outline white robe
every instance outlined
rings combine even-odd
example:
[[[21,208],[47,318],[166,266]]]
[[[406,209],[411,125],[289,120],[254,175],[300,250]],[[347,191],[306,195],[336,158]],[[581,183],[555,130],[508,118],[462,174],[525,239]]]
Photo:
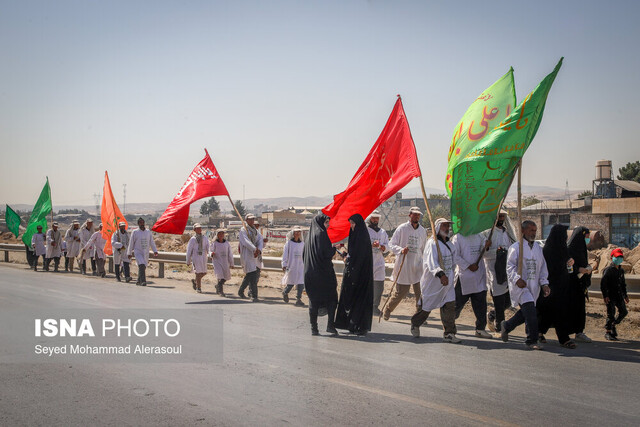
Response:
[[[373,281],[384,281],[386,276],[385,271],[385,259],[381,247],[374,248],[372,245],[373,263]],[[380,245],[385,247],[385,251],[389,251],[389,241],[388,236],[385,230],[381,228],[377,232],[367,225],[367,228],[371,242],[378,241]]]
[[[138,265],[147,265],[149,258],[149,248],[155,253],[157,253],[157,249],[153,237],[152,233],[149,229],[145,228],[145,230],[137,229],[132,232],[129,246],[127,250],[127,256],[134,255],[135,258]]]
[[[36,256],[46,255],[45,239],[45,235],[42,233],[34,233],[32,237],[32,239],[31,244]]]
[[[245,274],[255,271],[259,268],[262,268],[262,257],[261,253],[258,257],[254,257],[254,253],[256,248],[262,251],[264,243],[262,235],[257,230],[253,229],[257,234],[255,238],[255,245],[248,236],[244,226],[239,233],[239,249],[242,266]]]
[[[65,234],[65,241],[67,245],[67,257],[71,258],[76,257],[80,254],[81,246],[80,238],[79,233],[80,230],[75,230],[73,228],[69,228]]]
[[[106,239],[104,239],[102,235],[102,231],[95,231],[85,246],[84,249],[88,250],[92,248],[96,257],[100,259],[104,259],[106,258],[105,254],[104,249],[106,243]]]
[[[234,263],[233,255],[231,247],[228,241],[220,242],[216,239],[211,246],[212,256],[212,262],[215,274],[218,280],[224,279],[226,281],[231,280],[231,272],[230,270]]]
[[[46,258],[53,258],[60,257],[62,252],[61,244],[62,242],[62,234],[60,230],[55,231],[54,233],[53,229],[49,229],[46,234]]]
[[[92,236],[93,232],[89,230],[85,227],[84,227],[80,229],[80,236],[81,240],[80,245],[84,249],[87,244]],[[85,260],[92,258],[94,254],[95,249],[91,246],[89,249],[84,252],[84,255],[82,259]]]
[[[282,257],[282,267],[287,269],[283,277],[282,284],[289,285],[293,285],[304,284],[304,268],[302,254],[303,256],[304,245],[304,241],[296,242],[292,240],[288,240],[285,244]]]
[[[420,281],[421,287],[422,310],[426,311],[430,311],[443,306],[448,302],[455,301],[455,275],[454,266],[457,260],[457,249],[454,242],[450,241],[445,244],[442,241],[438,240],[443,260],[443,268],[440,267],[438,260],[438,253],[436,247],[436,243],[432,238],[428,238],[423,256],[424,264],[424,272]],[[446,286],[443,286],[440,280],[436,275],[439,271],[444,271],[450,283]]]
[[[520,288],[515,284],[520,277],[518,273],[519,242],[514,243],[509,249],[507,263],[507,272],[511,302],[514,308],[531,301],[535,304],[540,292],[541,286],[548,284],[548,272],[546,262],[540,245],[535,241],[532,249],[526,240],[523,246],[523,268],[522,273],[527,284],[526,288]]]
[[[481,234],[476,234],[468,236],[464,236],[460,234],[456,234],[453,239],[455,245],[457,249],[458,256],[456,259],[456,276],[460,281],[462,294],[467,295],[481,292],[487,290],[486,281],[486,272],[484,263],[482,259],[478,262],[478,268],[475,272],[471,271],[468,267],[479,259],[481,252],[486,240]]]
[[[187,245],[186,260],[187,264],[192,263],[193,273],[207,273],[207,262],[209,251],[209,242],[207,237],[203,234],[202,235],[201,247],[199,248],[196,236],[192,236]]]
[[[112,235],[111,239],[111,243],[113,251],[113,257],[115,265],[120,265],[124,262],[129,262],[127,255],[127,250],[129,245],[130,239],[130,234],[127,230],[122,234],[118,228]]]
[[[489,249],[484,253],[483,257],[486,273],[487,283],[491,290],[493,296],[499,296],[505,294],[508,290],[508,280],[501,284],[496,283],[496,279],[495,266],[497,249],[500,247],[507,249],[514,243],[511,239],[506,231],[496,227],[493,232],[491,239],[492,243]],[[486,240],[488,239],[490,230],[487,230],[482,233]]]
[[[398,277],[397,283],[401,285],[408,285],[420,282],[423,271],[423,253],[427,238],[426,230],[420,224],[416,230],[412,226],[410,222],[406,222],[398,227],[395,231],[389,243],[389,247],[396,255],[396,259],[392,276],[392,280]],[[406,257],[400,274],[396,276],[403,258]],[[408,247],[410,251],[405,255],[400,255],[404,247]]]

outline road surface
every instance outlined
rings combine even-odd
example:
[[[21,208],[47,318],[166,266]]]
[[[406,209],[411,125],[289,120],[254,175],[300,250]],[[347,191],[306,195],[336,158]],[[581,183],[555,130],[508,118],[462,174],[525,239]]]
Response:
[[[552,340],[542,352],[526,351],[523,344],[523,328],[518,329],[510,342],[476,339],[471,328],[459,325],[460,345],[442,343],[440,321],[431,318],[420,339],[412,339],[406,323],[374,321],[374,331],[367,336],[311,337],[306,310],[267,299],[263,304],[205,294],[192,294],[174,288],[175,281],[157,279],[147,288],[77,275],[32,272],[21,266],[0,265],[0,309],[69,308],[190,308],[204,319],[207,310],[224,310],[224,357],[221,363],[10,363],[0,364],[0,425],[302,425],[306,426],[353,425],[639,425],[640,342],[582,344],[575,350],[564,349]],[[213,332],[204,320],[201,324],[203,341]],[[0,354],[11,350],[1,345]],[[320,318],[321,332],[326,318]]]

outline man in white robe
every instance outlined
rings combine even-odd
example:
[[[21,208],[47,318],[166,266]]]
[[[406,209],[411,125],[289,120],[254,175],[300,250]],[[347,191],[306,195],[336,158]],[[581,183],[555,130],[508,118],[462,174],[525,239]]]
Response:
[[[474,234],[467,236],[458,233],[453,239],[458,252],[456,260],[456,283],[455,287],[456,295],[456,319],[459,317],[466,303],[470,300],[474,314],[476,318],[475,327],[475,336],[481,338],[490,339],[493,337],[485,330],[487,320],[486,316],[487,308],[487,301],[486,272],[484,263],[481,256],[484,248],[487,242],[482,234]]]
[[[218,281],[216,287],[216,293],[224,297],[225,295],[223,288],[225,282],[231,279],[231,269],[234,268],[234,260],[231,247],[228,241],[225,237],[225,230],[218,230],[216,234],[216,238],[211,246],[211,256],[215,274]]]
[[[59,229],[59,225],[56,221],[52,223],[52,228],[47,231],[46,236],[46,246],[45,267],[45,271],[49,271],[49,266],[52,259],[54,260],[54,272],[58,272],[59,265],[62,252],[62,235]]]
[[[455,273],[454,269],[457,259],[457,249],[454,242],[449,239],[449,233],[452,221],[439,217],[434,224],[437,241],[430,237],[427,242],[424,253],[424,272],[421,279],[421,308],[411,319],[411,334],[416,338],[420,336],[420,326],[426,321],[432,310],[439,308],[444,331],[443,336],[443,342],[458,343],[462,341],[456,337],[457,328],[455,322],[455,292],[454,285]],[[437,244],[442,258],[442,263],[440,263]]]
[[[385,320],[389,319],[391,313],[397,306],[409,293],[411,288],[413,288],[416,300],[416,312],[419,311],[420,292],[420,280],[423,272],[422,257],[427,238],[426,230],[420,223],[422,214],[418,207],[411,207],[409,214],[409,221],[399,226],[395,231],[389,243],[389,247],[394,253],[396,257],[392,278],[393,280],[397,279],[395,290],[391,298],[384,309],[383,316]]]
[[[91,218],[88,218],[83,225],[80,230],[80,244],[81,248],[84,248],[90,239],[94,232],[93,221]],[[81,268],[82,274],[87,274],[86,261],[91,259],[92,274],[97,275],[96,267],[94,257],[94,250],[92,247],[87,250],[82,251],[82,258]]]
[[[378,226],[380,218],[380,213],[375,211],[368,217],[368,226],[367,228],[372,245],[373,265],[373,313],[375,317],[380,315],[379,306],[384,289],[385,273],[385,259],[384,254],[389,246],[389,239],[386,231]]]
[[[548,284],[548,271],[542,248],[535,240],[537,229],[536,223],[526,220],[522,224],[522,235],[524,239],[523,249],[522,274],[518,273],[519,242],[514,243],[508,250],[507,271],[510,296],[512,305],[520,309],[507,321],[503,321],[501,325],[501,336],[504,342],[508,342],[508,334],[518,326],[525,322],[527,337],[525,343],[530,350],[543,350],[543,345],[539,341],[536,302],[542,289],[545,298],[551,293]]]
[[[33,261],[33,265],[34,271],[37,271],[37,266],[39,257],[42,256],[43,258],[43,269],[45,268],[46,260],[46,251],[45,240],[46,238],[42,230],[43,230],[42,226],[38,225],[37,228],[37,232],[33,234],[31,242],[32,250],[34,254]]]
[[[133,258],[134,256],[138,265],[138,277],[136,285],[141,286],[146,286],[146,267],[149,261],[149,248],[153,251],[155,257],[159,256],[153,237],[152,232],[145,227],[145,222],[143,218],[138,218],[138,228],[132,232],[129,247],[127,250],[127,255],[129,259]]]
[[[69,271],[73,272],[76,257],[80,254],[81,248],[80,230],[79,232],[80,225],[78,221],[74,220],[70,228],[66,231],[64,239],[67,246],[67,250],[65,258],[65,271]]]
[[[302,296],[304,288],[304,270],[303,257],[304,243],[302,240],[302,231],[300,227],[294,227],[292,236],[287,241],[284,246],[281,264],[284,274],[282,281],[285,287],[282,293],[284,302],[289,303],[289,293],[295,285],[297,287],[296,306],[304,307],[305,305],[302,300]]]
[[[97,275],[103,278],[106,276],[105,268],[104,268],[106,256],[104,249],[106,243],[106,239],[102,235],[102,231],[103,225],[99,224],[97,231],[93,233],[91,237],[84,247],[83,251],[93,250],[94,254],[94,259],[96,264],[97,270]]]
[[[239,232],[239,249],[241,261],[245,276],[238,291],[238,296],[243,299],[247,298],[243,291],[249,286],[253,302],[258,302],[258,290],[257,286],[262,262],[262,251],[264,243],[261,235],[258,230],[254,227],[255,216],[251,214],[247,214],[245,218],[246,224]]]
[[[127,230],[127,226],[126,222],[122,221],[118,224],[119,228],[112,234],[111,243],[113,251],[113,257],[115,268],[116,280],[121,283],[121,273],[123,273],[125,278],[126,283],[128,283],[132,280],[130,274],[130,267],[129,258],[126,256],[130,241],[130,234]]]
[[[489,329],[500,332],[500,324],[505,318],[505,310],[511,306],[506,271],[506,255],[509,248],[516,240],[508,222],[506,212],[501,212],[498,217],[493,232],[489,241],[490,245],[483,254],[483,260],[485,265],[487,282],[495,308],[487,313],[487,321]],[[489,240],[490,229],[483,232],[483,236]],[[497,266],[502,271],[495,271]]]
[[[201,224],[197,223],[193,226],[195,234],[188,242],[186,253],[186,260],[187,266],[193,265],[193,271],[195,274],[195,280],[192,279],[193,288],[197,293],[201,293],[201,286],[202,278],[207,274],[207,261],[209,250],[209,242],[207,237],[202,234],[202,229]]]

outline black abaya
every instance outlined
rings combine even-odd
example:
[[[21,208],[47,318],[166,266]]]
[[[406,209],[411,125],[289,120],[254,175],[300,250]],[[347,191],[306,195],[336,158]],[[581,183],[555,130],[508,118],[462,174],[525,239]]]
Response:
[[[325,307],[329,310],[330,322],[333,322],[332,306],[334,311],[337,303],[337,281],[332,261],[335,251],[328,236],[324,223],[329,218],[323,214],[318,214],[312,221],[309,233],[305,241],[303,256],[304,268],[304,281],[305,287],[310,303],[309,309],[312,316],[317,314],[319,308]],[[314,318],[310,319],[314,324]]]
[[[588,228],[580,226],[575,228],[568,242],[568,246],[569,256],[574,259],[573,273],[570,274],[569,285],[569,290],[571,303],[569,310],[569,333],[581,333],[584,331],[586,319],[586,310],[585,303],[586,293],[591,281],[591,274],[584,274],[580,279],[578,276],[580,268],[585,268],[589,265],[588,260],[588,255],[585,237],[589,232]]]
[[[543,297],[542,292],[537,301],[539,332],[544,335],[551,327],[555,328],[558,341],[563,344],[569,341],[569,318],[568,314],[571,303],[569,291],[569,274],[567,268],[567,263],[569,256],[567,245],[567,226],[556,224],[552,228],[543,248],[543,252],[549,273],[548,277],[551,294],[547,297]]]
[[[349,330],[355,333],[365,333],[371,329],[373,309],[373,263],[370,237],[364,221],[361,215],[355,214],[348,219],[355,222],[355,227],[349,232],[348,247],[348,255],[345,266],[338,307],[336,314],[336,328]]]

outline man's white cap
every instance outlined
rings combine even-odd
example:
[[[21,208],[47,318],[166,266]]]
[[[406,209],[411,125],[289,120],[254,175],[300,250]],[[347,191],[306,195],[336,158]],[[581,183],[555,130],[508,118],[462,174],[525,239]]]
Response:
[[[434,227],[437,229],[435,230],[439,230],[440,226],[441,225],[447,223],[451,224],[453,222],[449,220],[444,218],[438,218],[435,222]]]
[[[80,224],[78,220],[74,220],[72,223],[72,225],[78,225]]]
[[[125,226],[127,225],[126,222],[122,221],[121,220],[118,224],[118,226]]]
[[[193,225],[193,229],[199,228],[203,228],[202,227],[200,223],[196,223]]]
[[[419,208],[417,207],[411,207],[409,213],[410,214],[416,213],[420,215],[423,215]]]
[[[88,223],[93,223],[93,220],[90,218],[89,218],[85,221]]]
[[[245,215],[245,220],[254,219],[256,218],[254,214],[249,213]]]
[[[59,223],[58,222],[54,222],[53,221],[52,226],[54,226],[58,227],[59,225]]]
[[[299,226],[294,226],[292,229],[293,232],[302,231],[302,228]]]
[[[368,216],[371,218],[380,218],[381,216],[381,214],[376,210],[375,210]]]

